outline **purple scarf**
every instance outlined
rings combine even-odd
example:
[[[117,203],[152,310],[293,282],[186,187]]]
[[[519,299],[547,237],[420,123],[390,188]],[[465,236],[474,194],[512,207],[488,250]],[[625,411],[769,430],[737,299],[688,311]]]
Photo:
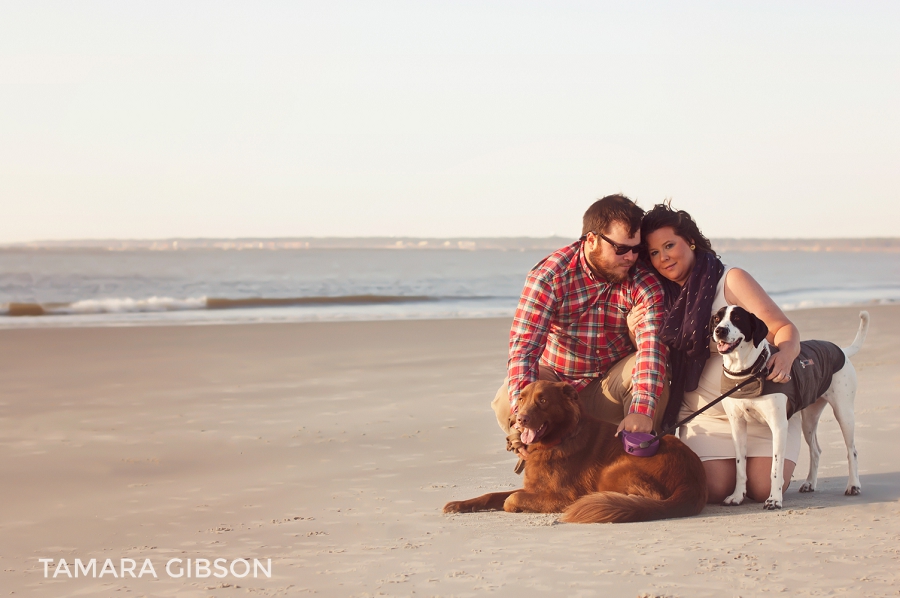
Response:
[[[665,417],[665,423],[675,423],[685,392],[694,390],[698,387],[701,373],[710,355],[709,346],[710,336],[709,323],[718,283],[724,271],[724,265],[714,254],[696,250],[694,266],[685,285],[679,288],[674,282],[663,279],[666,294],[667,314],[660,332],[660,338],[670,349],[670,364],[672,379],[669,402]]]

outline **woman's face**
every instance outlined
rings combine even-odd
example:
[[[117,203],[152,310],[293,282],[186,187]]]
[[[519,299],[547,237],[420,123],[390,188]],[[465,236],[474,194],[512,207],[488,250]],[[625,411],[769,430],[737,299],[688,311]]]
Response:
[[[651,263],[661,275],[683,287],[688,279],[695,263],[694,253],[685,239],[675,233],[672,227],[663,227],[647,235],[646,242]]]

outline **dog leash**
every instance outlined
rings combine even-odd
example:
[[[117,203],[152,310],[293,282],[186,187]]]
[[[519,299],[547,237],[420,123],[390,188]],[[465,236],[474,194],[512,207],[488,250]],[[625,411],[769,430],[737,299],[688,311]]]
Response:
[[[739,390],[759,378],[766,376],[770,370],[764,367],[719,397],[680,421],[663,429],[660,433],[656,434],[649,440],[642,442],[637,446],[642,449],[646,449],[652,444],[659,441],[664,436],[673,433],[678,427],[685,424]],[[525,467],[526,463],[525,459],[520,457],[514,469],[515,474],[521,474]]]
[[[766,376],[768,373],[768,368],[763,368],[740,383],[719,397],[680,421],[664,429],[649,440],[640,443],[639,447],[643,449],[648,447],[655,442],[659,441],[661,437],[672,433],[679,427],[691,421],[696,417],[720,402],[745,386],[759,378]]]

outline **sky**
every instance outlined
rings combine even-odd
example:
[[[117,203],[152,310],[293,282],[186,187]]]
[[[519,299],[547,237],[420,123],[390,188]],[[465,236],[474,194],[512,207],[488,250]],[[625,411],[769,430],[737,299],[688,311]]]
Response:
[[[433,1],[223,2],[53,2],[0,0],[0,242],[104,238],[351,236],[578,236],[584,211],[597,197],[623,192],[645,208],[671,197],[674,207],[690,211],[708,237],[900,237],[900,2],[697,2]]]

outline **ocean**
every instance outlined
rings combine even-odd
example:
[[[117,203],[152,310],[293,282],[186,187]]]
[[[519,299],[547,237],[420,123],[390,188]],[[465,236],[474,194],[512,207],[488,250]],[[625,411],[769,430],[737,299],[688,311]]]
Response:
[[[96,248],[0,249],[0,328],[84,326],[158,325],[351,320],[511,317],[528,270],[550,252],[546,249],[400,249],[330,248],[226,250],[210,249],[113,251]],[[731,251],[722,253],[723,262],[748,270],[783,309],[900,302],[900,252],[893,251]]]

